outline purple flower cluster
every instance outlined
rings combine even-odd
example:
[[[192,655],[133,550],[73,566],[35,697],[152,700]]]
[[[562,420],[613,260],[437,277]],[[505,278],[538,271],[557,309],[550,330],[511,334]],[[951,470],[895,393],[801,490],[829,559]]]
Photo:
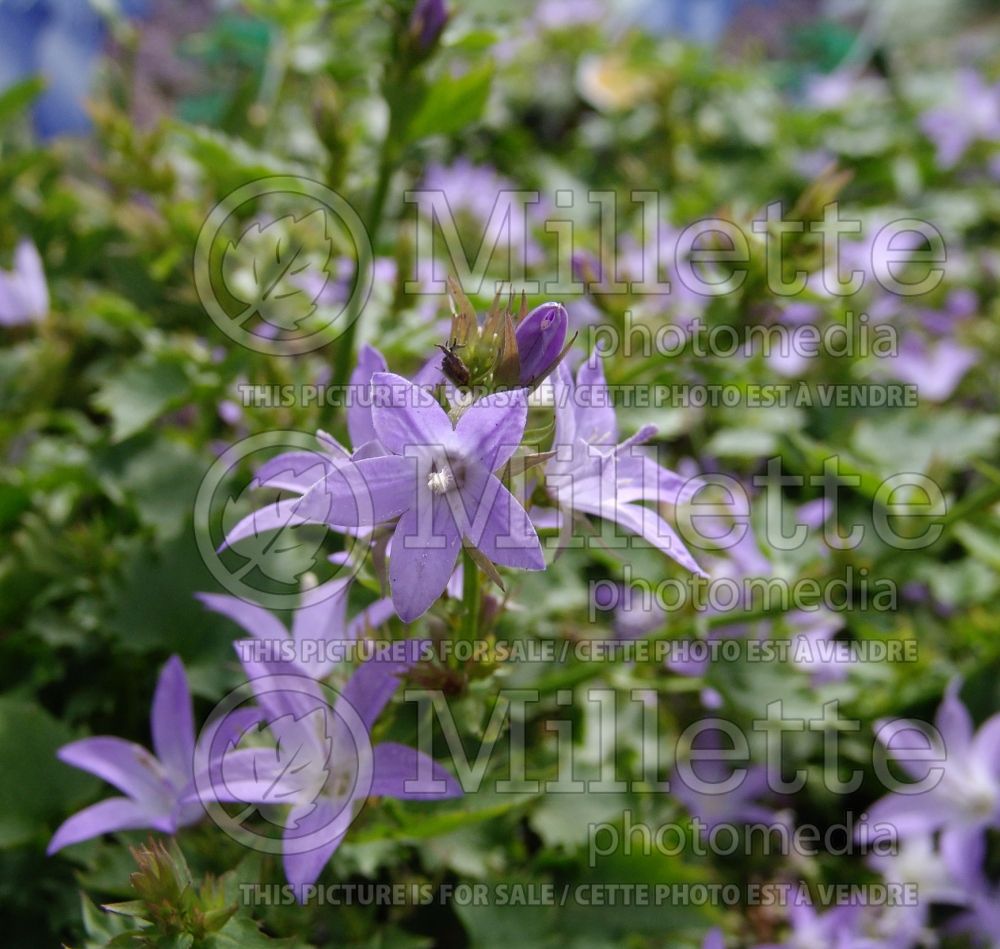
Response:
[[[404,650],[357,663],[348,679],[340,673],[343,653],[325,647],[354,642],[394,618],[411,624],[478,570],[502,585],[498,568],[540,571],[547,567],[538,531],[555,523],[564,531],[581,517],[600,517],[636,535],[692,572],[700,569],[657,508],[681,502],[684,479],[662,467],[640,447],[657,433],[650,426],[621,441],[606,379],[596,352],[572,375],[565,365],[569,317],[561,304],[551,303],[515,315],[495,305],[483,324],[456,287],[451,287],[455,306],[450,343],[411,380],[389,371],[385,358],[371,346],[363,346],[349,384],[355,395],[345,417],[349,448],[322,430],[317,435],[318,451],[285,453],[260,466],[255,482],[285,495],[242,520],[227,535],[226,544],[290,525],[320,523],[352,537],[353,553],[330,556],[339,566],[356,565],[363,548],[388,594],[351,614],[354,577],[336,577],[304,591],[289,627],[262,606],[223,594],[198,594],[206,607],[230,619],[251,637],[235,643],[254,702],[207,724],[196,740],[191,698],[181,660],[172,657],[160,676],[152,711],[153,755],[140,746],[112,737],[87,738],[61,749],[61,759],[103,778],[126,794],[97,804],[68,819],[52,838],[50,852],[110,831],[144,828],[173,833],[224,803],[282,807],[284,872],[297,893],[316,880],[369,796],[422,800],[460,796],[456,779],[420,751],[390,741],[371,745],[372,729],[405,672],[419,660],[424,640],[410,638],[391,644]],[[555,438],[545,452],[527,427],[531,411],[547,417]],[[473,619],[489,612],[472,608]]]

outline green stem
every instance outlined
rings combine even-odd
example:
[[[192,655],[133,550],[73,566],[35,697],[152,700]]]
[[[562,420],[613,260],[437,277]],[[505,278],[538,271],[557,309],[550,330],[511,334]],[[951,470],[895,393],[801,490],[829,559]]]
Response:
[[[467,551],[463,551],[463,612],[461,634],[464,640],[470,641],[475,640],[479,625],[480,603],[480,586],[479,569]]]
[[[371,279],[372,269],[387,196],[395,164],[394,155],[393,128],[394,123],[390,122],[390,127],[383,142],[379,159],[378,176],[366,219],[368,243],[359,250],[359,257],[355,275],[355,286],[365,286]],[[334,360],[333,377],[336,382],[346,383],[351,370],[357,326],[367,299],[366,295],[358,294],[347,313],[347,326],[340,338]]]

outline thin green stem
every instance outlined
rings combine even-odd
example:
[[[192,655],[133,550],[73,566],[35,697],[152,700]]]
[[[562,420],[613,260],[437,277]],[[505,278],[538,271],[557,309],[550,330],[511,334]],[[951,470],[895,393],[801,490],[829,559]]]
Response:
[[[475,639],[479,626],[480,602],[480,580],[478,567],[468,552],[463,551],[463,611],[461,633],[463,640],[471,641]]]
[[[395,164],[392,122],[382,146],[379,162],[378,175],[366,218],[368,241],[364,247],[359,248],[359,256],[355,277],[355,287],[366,286],[371,279],[378,240],[386,201]],[[357,293],[353,298],[347,315],[347,326],[340,338],[334,361],[334,381],[346,383],[351,370],[357,326],[367,299],[367,294]]]

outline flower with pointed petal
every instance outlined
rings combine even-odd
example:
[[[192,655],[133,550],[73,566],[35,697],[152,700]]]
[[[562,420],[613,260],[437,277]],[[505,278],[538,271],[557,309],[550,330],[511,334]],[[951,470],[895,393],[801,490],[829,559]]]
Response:
[[[183,665],[177,656],[172,656],[160,673],[152,705],[151,724],[154,755],[140,745],[116,737],[99,736],[78,740],[60,748],[56,755],[65,763],[92,773],[118,788],[126,796],[110,798],[82,810],[65,821],[57,830],[47,848],[49,855],[67,846],[108,832],[149,827],[169,834],[198,820],[202,814],[201,804],[192,795],[195,740],[191,698]]]
[[[46,316],[49,310],[49,295],[41,259],[37,249],[30,241],[24,240],[19,243],[14,256],[14,268],[11,272],[0,271],[0,325],[11,326],[35,322]]]
[[[237,597],[221,594],[199,593],[195,595],[207,608],[227,617],[241,626],[257,640],[273,644],[278,656],[282,643],[294,643],[295,663],[301,671],[318,679],[327,675],[337,662],[326,644],[355,641],[368,629],[381,625],[396,614],[388,597],[379,599],[361,611],[351,621],[347,620],[348,596],[352,580],[348,579],[335,579],[304,592],[301,606],[294,612],[290,632],[271,611]]]
[[[317,683],[300,672],[294,664],[279,662],[259,663],[240,657],[262,709],[264,720],[281,728],[276,737],[286,746],[304,749],[296,768],[300,792],[286,798],[290,804],[283,836],[285,874],[298,900],[303,900],[303,887],[313,884],[344,838],[363,800],[369,796],[383,796],[406,800],[435,800],[461,796],[462,790],[455,778],[425,754],[411,747],[393,742],[384,742],[371,746],[369,734],[399,684],[399,676],[419,659],[426,641],[409,640],[398,643],[402,652],[379,655],[359,664],[330,709]],[[301,689],[274,689],[271,685],[277,675],[284,683],[293,675],[302,683]],[[363,781],[362,759],[370,753],[370,782]]]
[[[618,443],[617,421],[597,349],[579,369],[575,382],[565,362],[557,367],[554,383],[556,427],[553,449],[557,454],[546,465],[546,485],[553,500],[567,514],[584,513],[613,521],[629,532],[638,535],[693,573],[705,575],[671,526],[654,510],[644,506],[643,502],[677,504],[686,482],[682,477],[660,466],[651,458],[635,449],[656,435],[656,427],[647,425],[630,438]]]
[[[355,460],[334,470],[302,497],[302,513],[331,525],[356,529],[398,519],[391,542],[389,578],[392,601],[401,619],[409,623],[427,611],[444,590],[454,569],[463,541],[495,563],[514,568],[541,570],[545,565],[537,535],[522,507],[493,473],[510,459],[522,439],[527,416],[527,404],[523,390],[491,394],[467,407],[454,427],[446,413],[429,393],[397,375],[377,372],[373,378],[373,394],[378,396],[371,412],[377,437],[389,455]]]
[[[954,835],[971,847],[984,829],[1000,827],[1000,713],[992,716],[974,733],[971,716],[959,697],[960,682],[956,679],[950,683],[935,719],[936,733],[929,736],[920,722],[898,720],[881,723],[875,735],[909,774],[921,783],[928,779],[934,785],[917,793],[893,792],[880,799],[868,810],[870,821],[884,821],[893,825],[899,838],[932,833],[942,828],[946,835]],[[907,742],[906,735],[921,732],[922,757],[902,757],[899,753],[913,746]],[[926,756],[928,738],[933,752],[933,761]],[[935,783],[933,771],[941,774]]]

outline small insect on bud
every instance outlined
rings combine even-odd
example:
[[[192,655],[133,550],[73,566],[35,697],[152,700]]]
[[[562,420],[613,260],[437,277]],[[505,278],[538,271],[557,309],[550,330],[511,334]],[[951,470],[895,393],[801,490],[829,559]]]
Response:
[[[437,348],[441,349],[444,354],[441,367],[443,374],[451,381],[457,385],[463,387],[468,386],[471,380],[471,372],[455,351],[463,347],[453,338],[447,345],[437,344]]]

